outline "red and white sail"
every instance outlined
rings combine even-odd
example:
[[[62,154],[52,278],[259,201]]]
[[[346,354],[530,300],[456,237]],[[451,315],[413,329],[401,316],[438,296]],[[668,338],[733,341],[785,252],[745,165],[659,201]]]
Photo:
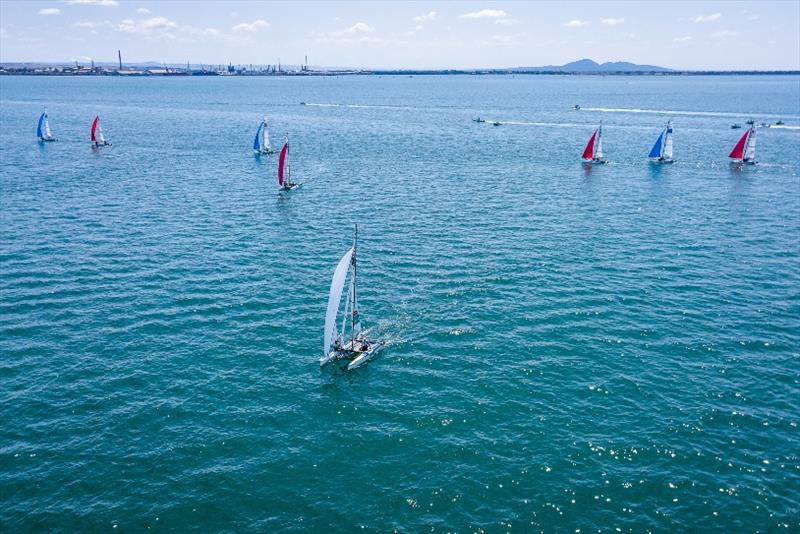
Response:
[[[756,138],[755,127],[749,127],[735,145],[729,155],[732,160],[739,162],[751,162],[755,160],[755,146]]]
[[[97,146],[107,144],[103,134],[101,125],[99,115],[94,118],[92,123],[91,130],[91,141],[93,145]]]
[[[582,154],[582,159],[588,161],[602,159],[603,155],[602,142],[602,126],[599,126],[590,137]]]

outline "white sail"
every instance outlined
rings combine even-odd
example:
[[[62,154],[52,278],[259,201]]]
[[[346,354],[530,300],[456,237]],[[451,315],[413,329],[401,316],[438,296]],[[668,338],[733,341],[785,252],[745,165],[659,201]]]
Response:
[[[323,356],[328,356],[332,345],[336,339],[336,318],[346,277],[350,266],[352,256],[354,251],[351,247],[340,260],[334,272],[330,289],[326,315],[324,335],[324,347]]]
[[[45,115],[44,130],[45,139],[50,139],[53,137],[52,134],[49,124],[49,120],[48,119]]]
[[[744,152],[744,161],[754,161],[755,159],[756,132],[755,126],[753,126],[747,140]]]
[[[99,144],[104,145],[106,142],[105,138],[103,134],[101,123],[98,121],[96,136],[98,140]]]
[[[262,134],[261,144],[262,150],[271,151],[271,149],[268,128],[268,123],[266,118],[264,118],[262,131],[261,136]]]
[[[594,159],[603,159],[602,134],[602,126],[600,126],[598,130],[597,137],[595,145],[595,150]]]
[[[673,157],[673,134],[672,121],[669,121],[666,128],[664,141],[662,154],[662,158],[671,160]]]

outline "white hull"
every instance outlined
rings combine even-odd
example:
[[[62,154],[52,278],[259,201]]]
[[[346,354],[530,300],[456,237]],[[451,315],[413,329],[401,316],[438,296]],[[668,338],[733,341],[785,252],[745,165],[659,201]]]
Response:
[[[299,187],[300,184],[296,183],[290,184],[285,183],[283,186],[279,186],[279,190],[282,191],[288,191],[293,190]]]
[[[263,149],[259,150],[254,150],[254,152],[256,156],[263,155],[268,155],[273,154],[276,152],[274,150],[270,149]]]
[[[609,162],[603,159],[593,158],[595,159],[582,159],[582,162],[585,164],[597,165],[602,164],[606,164]]]
[[[652,158],[651,157],[650,162],[656,164],[670,164],[675,162],[675,160],[670,158]]]

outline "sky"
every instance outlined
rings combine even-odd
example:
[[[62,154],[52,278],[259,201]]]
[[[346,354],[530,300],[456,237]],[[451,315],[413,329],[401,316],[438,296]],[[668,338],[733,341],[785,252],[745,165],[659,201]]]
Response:
[[[144,62],[208,64],[299,64],[307,54],[310,66],[366,68],[458,69],[558,65],[586,57],[598,61],[628,61],[680,69],[761,70],[800,70],[800,0],[760,1],[674,1],[666,2],[590,1],[523,2],[519,1],[376,2],[296,1],[290,2],[161,0],[0,0],[0,62],[61,62],[116,61],[117,50],[121,48],[124,62]]]

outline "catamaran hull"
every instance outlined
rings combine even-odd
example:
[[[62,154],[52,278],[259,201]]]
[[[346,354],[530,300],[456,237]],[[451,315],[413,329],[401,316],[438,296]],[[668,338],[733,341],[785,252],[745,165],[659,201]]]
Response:
[[[278,191],[288,191],[293,190],[299,187],[300,184],[293,184],[289,185],[280,186]]]
[[[729,163],[732,165],[755,165],[757,162],[754,160],[734,160]]]
[[[40,137],[39,142],[53,142],[57,140],[56,138],[41,138]]]
[[[257,156],[264,155],[268,155],[276,153],[272,150],[270,149],[266,149],[264,150],[255,150],[254,153]]]
[[[652,158],[651,157],[650,162],[654,164],[670,164],[675,163],[675,159],[664,159]]]
[[[584,159],[583,158],[582,163],[592,165],[597,165],[606,164],[609,162],[605,160],[594,159],[588,160],[590,159]]]
[[[320,366],[323,367],[332,362],[343,360],[349,360],[346,369],[351,370],[361,366],[367,363],[385,346],[385,342],[381,341],[371,342],[366,342],[368,347],[365,351],[358,350],[354,351],[347,348],[335,349],[331,351],[328,355],[320,359]],[[357,344],[363,344],[363,341],[356,341]]]

